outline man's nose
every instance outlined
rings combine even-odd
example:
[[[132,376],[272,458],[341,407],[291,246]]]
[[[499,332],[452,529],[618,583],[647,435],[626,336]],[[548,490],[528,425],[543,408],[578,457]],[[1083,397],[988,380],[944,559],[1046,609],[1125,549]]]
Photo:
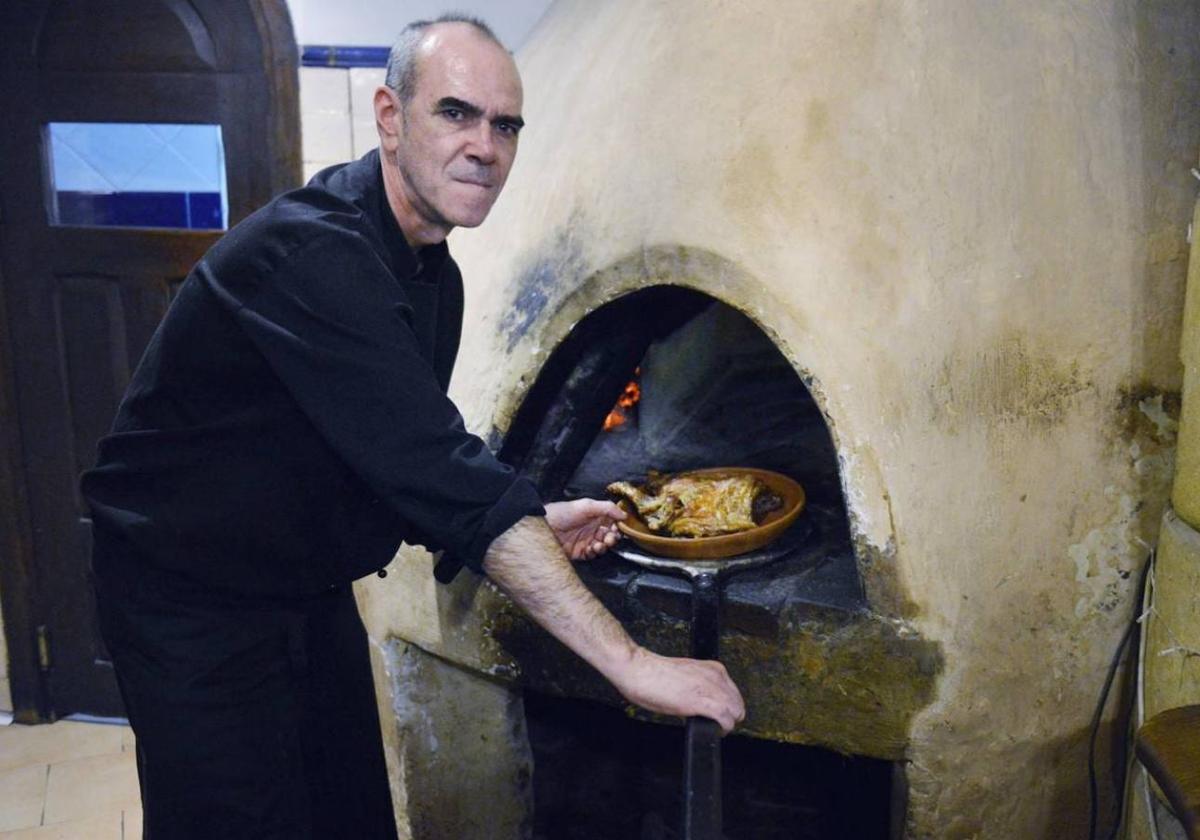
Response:
[[[471,143],[466,155],[474,162],[484,165],[489,165],[495,162],[496,156],[496,148],[495,139],[493,135],[494,129],[490,122],[486,120],[479,120],[479,126],[471,139]]]

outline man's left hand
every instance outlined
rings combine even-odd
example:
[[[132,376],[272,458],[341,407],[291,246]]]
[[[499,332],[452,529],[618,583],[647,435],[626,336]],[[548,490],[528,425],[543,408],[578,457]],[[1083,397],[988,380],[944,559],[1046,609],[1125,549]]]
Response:
[[[613,502],[590,499],[581,499],[573,501],[545,504],[546,514],[545,519],[567,556],[572,560],[592,559],[604,553],[616,543],[621,536],[614,522],[626,519],[627,514]]]

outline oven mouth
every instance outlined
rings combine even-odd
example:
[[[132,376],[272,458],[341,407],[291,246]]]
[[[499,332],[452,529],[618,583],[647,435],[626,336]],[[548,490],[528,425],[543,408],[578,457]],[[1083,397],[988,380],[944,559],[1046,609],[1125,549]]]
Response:
[[[810,610],[857,611],[867,607],[851,539],[837,453],[824,415],[799,374],[767,334],[747,315],[707,294],[680,286],[653,286],[611,300],[584,317],[550,355],[515,416],[499,456],[535,483],[544,499],[609,498],[604,488],[615,480],[644,480],[648,471],[674,472],[728,465],[774,470],[800,482],[808,499],[798,523],[806,539],[780,539],[781,554],[770,564],[733,575],[724,587],[723,620],[730,629],[773,637],[783,624]],[[576,567],[589,586],[610,589],[678,619],[689,615],[687,583],[667,572],[639,569],[612,554]]]

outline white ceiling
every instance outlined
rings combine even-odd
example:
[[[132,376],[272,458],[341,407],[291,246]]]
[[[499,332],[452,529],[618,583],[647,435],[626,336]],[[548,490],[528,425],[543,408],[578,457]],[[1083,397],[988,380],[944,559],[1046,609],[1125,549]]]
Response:
[[[449,11],[458,11],[478,16],[489,24],[503,43],[514,52],[519,49],[534,26],[553,0],[466,0],[462,2],[443,0],[343,0],[334,4],[324,0],[287,0],[297,41],[301,45],[322,45],[389,46],[397,33],[411,20],[432,18]]]

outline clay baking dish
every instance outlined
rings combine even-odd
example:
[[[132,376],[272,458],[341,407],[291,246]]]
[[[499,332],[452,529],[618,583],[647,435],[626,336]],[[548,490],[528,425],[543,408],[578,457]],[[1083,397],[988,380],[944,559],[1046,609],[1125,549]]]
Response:
[[[674,475],[681,476],[687,475],[720,477],[754,476],[783,499],[783,505],[766,516],[761,524],[754,528],[736,533],[709,537],[683,538],[661,536],[651,532],[625,499],[618,503],[630,514],[627,520],[617,523],[618,527],[627,537],[644,550],[664,557],[697,560],[727,558],[753,551],[766,545],[784,533],[804,509],[806,497],[802,486],[785,475],[771,471],[752,468],[730,467],[720,467],[686,471]]]

